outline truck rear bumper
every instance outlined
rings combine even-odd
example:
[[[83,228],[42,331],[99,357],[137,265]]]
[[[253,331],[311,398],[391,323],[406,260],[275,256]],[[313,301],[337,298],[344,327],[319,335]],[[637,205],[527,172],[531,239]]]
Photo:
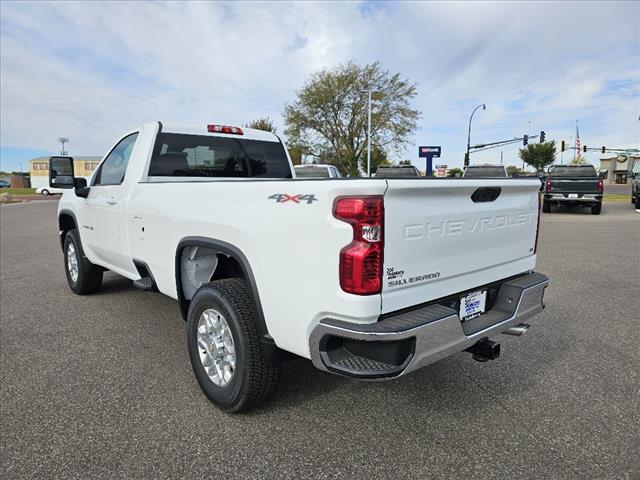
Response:
[[[571,198],[562,194],[545,194],[545,200],[555,203],[578,204],[588,204],[593,205],[602,202],[602,194],[579,194],[579,196]]]
[[[469,321],[461,322],[457,311],[444,305],[434,304],[390,317],[373,324],[357,324],[328,318],[320,321],[310,335],[310,350],[313,363],[319,369],[343,375],[366,379],[387,379],[406,374],[471,346],[483,338],[500,333],[531,318],[544,308],[543,295],[549,281],[545,275],[533,272],[504,282],[491,310]]]

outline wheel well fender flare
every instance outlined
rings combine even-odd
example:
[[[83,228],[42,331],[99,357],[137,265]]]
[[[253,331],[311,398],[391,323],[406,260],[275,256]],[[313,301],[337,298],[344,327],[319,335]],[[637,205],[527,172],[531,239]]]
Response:
[[[263,336],[268,336],[268,332],[254,275],[249,262],[247,258],[241,250],[235,246],[221,240],[204,237],[198,237],[194,236],[184,238],[180,241],[176,250],[175,259],[175,269],[176,289],[181,312],[183,319],[187,319],[188,308],[190,302],[184,297],[181,274],[182,275],[181,263],[182,259],[182,251],[187,247],[199,246],[211,249],[230,257],[237,261],[240,266],[244,280],[246,281],[253,298],[258,318],[258,325],[260,332]]]
[[[73,228],[79,229],[79,225],[76,217],[74,213],[70,210],[66,209],[61,209],[58,214],[58,219],[60,242],[61,248],[64,249],[64,241],[66,233]],[[70,217],[70,220],[66,219]]]

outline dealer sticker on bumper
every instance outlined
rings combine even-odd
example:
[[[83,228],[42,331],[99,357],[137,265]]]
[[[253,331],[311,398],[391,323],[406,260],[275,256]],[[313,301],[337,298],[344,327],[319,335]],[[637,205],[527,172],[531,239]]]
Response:
[[[460,311],[459,316],[462,321],[466,321],[476,317],[485,312],[486,298],[486,291],[477,291],[460,298]]]

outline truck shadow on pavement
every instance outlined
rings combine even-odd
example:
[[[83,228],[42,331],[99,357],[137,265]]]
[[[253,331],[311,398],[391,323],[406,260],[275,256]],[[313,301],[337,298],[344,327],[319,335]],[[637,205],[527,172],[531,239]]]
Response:
[[[565,205],[560,205],[552,207],[551,213],[543,213],[544,216],[559,214],[582,215],[588,216],[592,216],[591,212],[590,207],[583,207],[577,206],[573,207]],[[606,213],[606,205],[603,205],[602,210],[600,215],[592,215],[595,217],[603,215]]]
[[[110,295],[116,293],[141,291],[134,287],[132,280],[130,280],[117,274],[108,271],[104,273],[102,286],[99,291],[92,295]]]
[[[455,413],[465,416],[497,409],[510,414],[516,413],[504,408],[503,397],[522,400],[544,383],[547,375],[565,361],[571,350],[571,332],[566,332],[567,336],[559,334],[550,340],[546,339],[544,346],[536,345],[540,340],[521,338],[495,338],[505,346],[504,357],[491,362],[479,363],[473,360],[470,354],[462,352],[425,367],[406,376],[382,382],[373,382],[346,378],[317,370],[308,359],[300,359],[284,364],[279,387],[266,404],[247,414],[260,416],[291,410],[308,409],[324,413],[330,418],[329,423],[339,422],[336,412],[365,421],[377,415],[382,416],[396,415],[398,419],[423,418],[433,415],[451,415]]]
[[[516,398],[524,396],[542,382],[543,376],[569,353],[570,332],[555,334],[552,340],[545,343],[546,354],[540,351],[533,353],[532,344],[537,343],[532,333],[519,338],[506,337],[497,339],[505,346],[502,358],[483,364],[474,361],[468,353],[458,353],[403,377],[382,382],[373,382],[347,378],[317,370],[308,359],[302,358],[283,364],[280,382],[276,392],[262,405],[242,416],[252,418],[286,415],[303,410],[313,411],[313,415],[324,415],[332,426],[346,416],[367,421],[374,415],[384,416],[395,415],[403,421],[412,418],[424,418],[430,415],[451,415],[454,411],[464,415],[499,408],[501,393]],[[102,288],[97,296],[117,294],[124,301],[131,299],[165,311],[164,304],[175,306],[166,316],[175,319],[157,330],[153,340],[161,350],[175,353],[184,358],[185,363],[176,367],[175,371],[164,373],[171,376],[191,375],[182,336],[175,337],[184,324],[179,315],[176,302],[165,297],[136,289],[130,280],[106,271]],[[197,387],[196,382],[184,379],[192,386],[189,390],[194,397],[190,401],[209,403]],[[151,340],[143,334],[139,340],[145,343]],[[535,363],[535,371],[530,370]]]

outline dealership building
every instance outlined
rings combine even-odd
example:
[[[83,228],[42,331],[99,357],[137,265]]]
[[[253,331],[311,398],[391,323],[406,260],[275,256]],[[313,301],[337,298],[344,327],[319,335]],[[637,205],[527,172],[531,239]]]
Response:
[[[40,157],[29,160],[29,169],[31,184],[31,188],[49,187],[49,157]],[[84,177],[88,181],[99,164],[103,157],[91,157],[78,157],[74,158],[74,173],[76,177]]]
[[[640,155],[635,155],[624,154],[606,158],[600,158],[600,173],[603,177],[605,183],[612,184],[626,184],[632,173],[637,172],[638,168],[637,165],[640,165]]]

